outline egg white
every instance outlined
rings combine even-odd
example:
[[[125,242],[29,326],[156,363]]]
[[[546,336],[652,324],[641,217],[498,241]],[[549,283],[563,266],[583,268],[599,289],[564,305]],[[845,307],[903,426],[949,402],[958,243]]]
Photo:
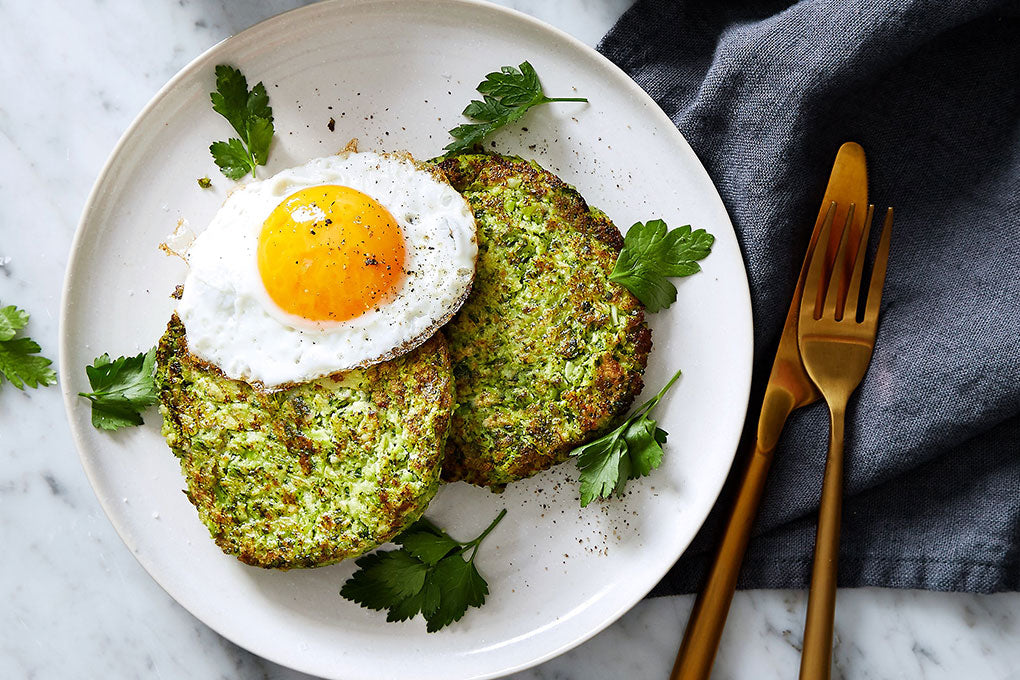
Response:
[[[203,233],[191,244],[186,255],[190,267],[176,311],[186,328],[189,351],[214,365],[230,377],[271,388],[304,381],[393,358],[421,344],[451,318],[470,292],[477,254],[476,224],[468,202],[447,183],[421,168],[408,156],[352,152],[313,160],[261,181],[253,181],[232,192]],[[297,191],[320,185],[344,185],[372,197],[390,212],[403,233],[405,245],[405,275],[393,298],[355,318],[340,322],[313,323],[282,311],[269,297],[257,268],[257,245],[263,223],[277,205]]]

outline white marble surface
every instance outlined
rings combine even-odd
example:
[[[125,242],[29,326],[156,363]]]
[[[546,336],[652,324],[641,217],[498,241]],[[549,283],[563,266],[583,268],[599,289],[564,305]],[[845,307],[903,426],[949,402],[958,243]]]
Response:
[[[0,304],[16,303],[32,313],[29,331],[55,359],[60,288],[72,235],[88,192],[104,160],[129,122],[163,83],[194,56],[230,34],[299,3],[289,0],[153,0],[144,4],[128,0],[66,2],[0,2],[0,202],[0,263]],[[263,660],[231,644],[193,618],[162,591],[134,560],[102,513],[77,461],[57,388],[20,392],[7,385],[0,388],[0,565],[0,678],[173,677],[290,679],[307,677]],[[968,678],[1020,679],[1020,594],[985,596],[870,590],[840,591],[834,678]],[[690,596],[644,601],[609,629],[564,656],[513,677],[518,679],[666,678],[692,601]],[[795,677],[806,596],[801,592],[761,591],[738,594],[716,666],[716,679]],[[628,5],[630,0],[504,0],[506,4],[538,16],[593,45]]]

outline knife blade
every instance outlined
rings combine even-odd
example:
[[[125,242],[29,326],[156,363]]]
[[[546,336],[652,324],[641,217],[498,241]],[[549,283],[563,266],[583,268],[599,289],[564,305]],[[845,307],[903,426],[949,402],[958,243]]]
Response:
[[[837,207],[834,223],[843,224],[850,204],[867,206],[867,172],[865,155],[861,145],[847,141],[838,151],[786,318],[762,404],[753,452],[749,459],[719,546],[704,586],[694,604],[670,680],[707,680],[710,674],[766,480],[778,440],[787,419],[792,411],[816,401],[820,396],[803,367],[797,341],[797,317],[809,259],[816,245],[820,229],[831,203],[836,201]],[[863,228],[866,210],[856,210],[851,228],[851,242],[856,242]],[[827,266],[831,268],[841,235],[834,229],[828,246]],[[840,295],[845,296],[845,282]]]

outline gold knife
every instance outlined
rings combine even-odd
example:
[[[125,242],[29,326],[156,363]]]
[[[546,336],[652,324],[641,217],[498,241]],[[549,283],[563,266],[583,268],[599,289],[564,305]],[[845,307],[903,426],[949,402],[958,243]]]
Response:
[[[705,584],[694,605],[670,680],[707,680],[710,674],[767,476],[778,440],[787,419],[792,411],[816,401],[820,396],[803,367],[797,343],[797,319],[807,267],[831,202],[838,204],[834,223],[843,224],[849,205],[867,206],[867,175],[865,154],[861,146],[847,141],[838,151],[789,309],[762,404],[754,450],[749,460],[720,544]],[[851,228],[851,242],[855,242],[862,230],[866,210],[856,210]],[[830,267],[838,247],[839,235],[833,230],[826,261]],[[845,296],[846,282],[840,295]]]

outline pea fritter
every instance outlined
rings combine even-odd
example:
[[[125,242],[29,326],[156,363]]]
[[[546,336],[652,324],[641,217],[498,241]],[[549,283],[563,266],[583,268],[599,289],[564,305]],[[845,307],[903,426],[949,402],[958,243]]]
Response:
[[[321,566],[361,554],[389,540],[420,517],[438,489],[443,450],[454,403],[451,367],[445,339],[439,334],[409,354],[365,369],[345,372],[273,392],[264,392],[232,379],[188,353],[184,325],[174,315],[158,346],[156,380],[163,420],[163,434],[178,460],[187,483],[186,494],[219,547],[249,565],[280,568]]]
[[[472,205],[478,227],[479,253],[473,290],[462,308],[444,330],[449,343],[458,401],[454,414],[443,467],[443,477],[501,490],[506,484],[527,477],[564,460],[574,447],[592,439],[625,413],[643,386],[642,376],[651,346],[651,333],[644,320],[643,306],[629,291],[608,280],[624,242],[619,231],[603,213],[590,207],[577,191],[531,161],[492,154],[466,154],[439,162],[452,184]]]

